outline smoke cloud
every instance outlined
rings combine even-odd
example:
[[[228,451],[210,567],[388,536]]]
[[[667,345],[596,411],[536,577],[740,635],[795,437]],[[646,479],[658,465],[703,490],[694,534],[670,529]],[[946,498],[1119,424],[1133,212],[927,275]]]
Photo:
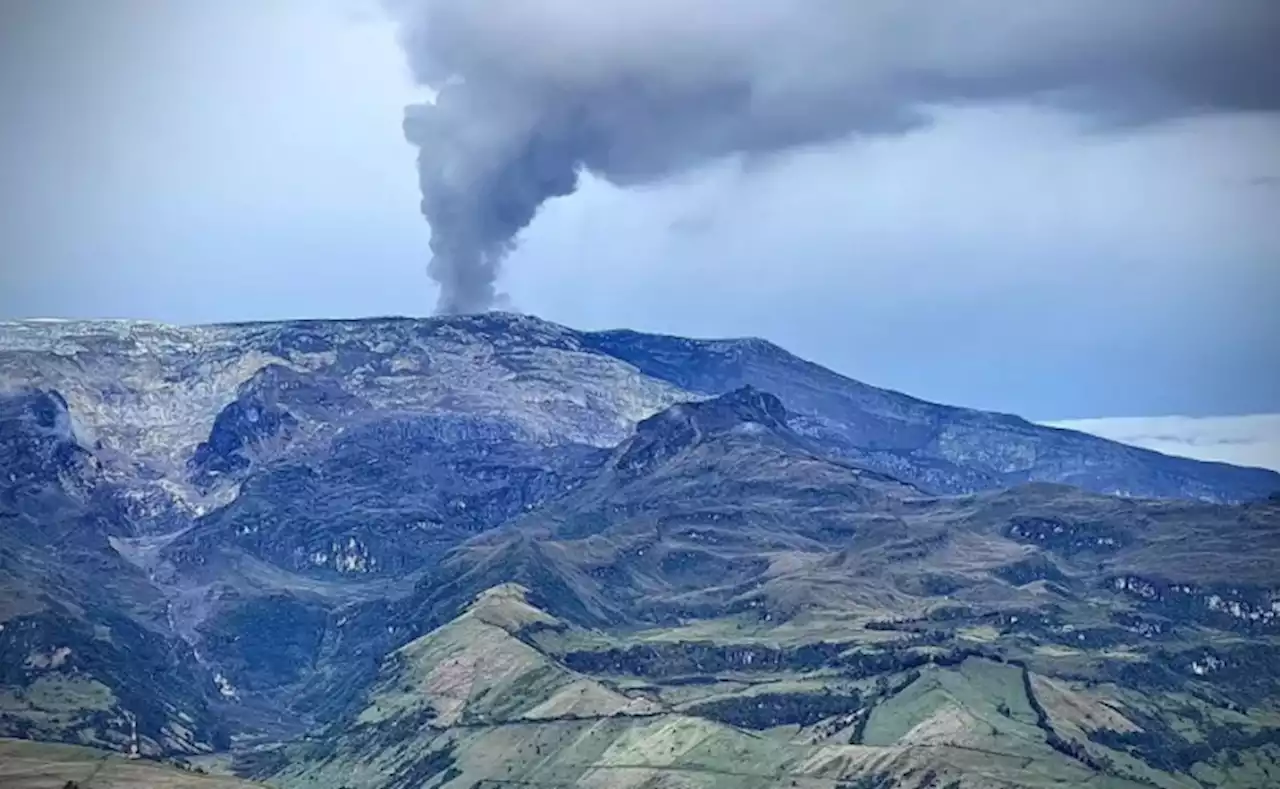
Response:
[[[1280,109],[1280,4],[1273,0],[1039,0],[1033,3],[981,0],[924,3],[890,0],[384,0],[400,26],[401,40],[417,82],[435,92],[435,100],[406,109],[406,138],[417,147],[423,213],[432,228],[431,276],[441,285],[440,313],[473,312],[491,308],[502,261],[546,200],[573,193],[584,170],[622,186],[650,182],[722,157],[768,154],[857,135],[899,134],[928,124],[932,107],[957,103],[1015,101],[1040,103],[1081,113],[1106,129],[1204,113]]]

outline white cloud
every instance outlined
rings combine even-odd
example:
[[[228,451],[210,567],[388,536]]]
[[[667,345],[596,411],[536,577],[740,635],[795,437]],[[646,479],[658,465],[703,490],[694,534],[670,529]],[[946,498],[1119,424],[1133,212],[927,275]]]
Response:
[[[1081,419],[1046,423],[1058,427],[1082,431],[1124,443],[1169,454],[1204,460],[1220,461],[1242,466],[1262,467],[1280,471],[1280,414],[1260,414],[1256,415],[1217,417],[1193,417],[1179,416]]]

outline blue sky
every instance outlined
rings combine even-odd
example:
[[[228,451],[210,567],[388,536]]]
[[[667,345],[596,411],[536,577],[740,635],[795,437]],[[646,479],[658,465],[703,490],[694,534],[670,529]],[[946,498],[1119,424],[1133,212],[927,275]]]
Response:
[[[934,123],[902,134],[837,140],[751,161],[719,160],[628,190],[588,177],[577,194],[549,202],[522,236],[498,284],[513,308],[581,328],[626,327],[699,336],[760,335],[856,378],[940,401],[1013,412],[1043,420],[1117,416],[1249,414],[1280,411],[1280,118],[1269,112],[1222,111],[1109,130],[1062,112],[1006,101],[932,108]],[[5,4],[0,12],[0,98],[7,113],[0,134],[0,317],[134,317],[175,322],[431,313],[437,294],[426,274],[431,231],[420,215],[415,155],[400,129],[405,105],[422,99],[382,9],[359,2],[123,0],[74,4],[50,1]]]

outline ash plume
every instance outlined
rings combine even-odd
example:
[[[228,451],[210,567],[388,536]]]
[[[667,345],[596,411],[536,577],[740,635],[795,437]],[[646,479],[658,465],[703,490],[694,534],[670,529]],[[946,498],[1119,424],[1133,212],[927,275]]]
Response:
[[[651,182],[725,156],[774,153],[857,135],[900,134],[928,123],[931,109],[948,103],[1035,102],[1086,114],[1106,129],[1199,114],[1280,109],[1280,3],[1275,0],[1038,0],[1034,3],[982,0],[919,3],[899,0],[384,0],[400,27],[401,40],[416,80],[436,93],[436,100],[406,109],[405,137],[417,147],[423,213],[432,229],[430,274],[441,286],[439,313],[474,312],[491,308],[502,261],[547,199],[572,194],[584,170],[620,185]]]

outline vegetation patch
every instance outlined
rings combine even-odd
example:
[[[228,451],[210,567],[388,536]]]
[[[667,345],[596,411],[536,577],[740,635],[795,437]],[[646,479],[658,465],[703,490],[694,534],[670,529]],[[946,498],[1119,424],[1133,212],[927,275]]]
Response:
[[[862,697],[855,691],[836,692],[828,689],[822,691],[797,693],[761,693],[723,698],[701,703],[686,709],[689,713],[745,729],[760,730],[787,725],[809,726],[831,717],[855,713],[862,708]]]
[[[320,605],[309,603],[288,595],[274,595],[249,600],[204,624],[205,648],[237,686],[253,689],[267,689],[297,682],[315,663],[327,620],[327,611]]]
[[[1178,711],[1199,722],[1193,737],[1175,729],[1164,716],[1131,707],[1126,708],[1125,714],[1139,729],[1121,732],[1102,728],[1088,734],[1092,741],[1111,749],[1132,754],[1158,769],[1174,773],[1190,773],[1196,765],[1224,758],[1229,762],[1235,760],[1229,754],[1265,747],[1280,747],[1280,728],[1219,724],[1208,719],[1193,707],[1183,706]]]
[[[1074,556],[1078,554],[1113,554],[1130,545],[1133,540],[1128,531],[1110,523],[1074,522],[1063,518],[1047,517],[1019,517],[1011,520],[1004,531],[1005,536],[1015,540],[1040,546],[1064,556]]]
[[[1069,580],[1056,565],[1046,556],[1041,553],[998,568],[992,572],[997,577],[1015,586],[1020,586],[1039,581],[1047,581],[1059,583],[1065,583]]]

